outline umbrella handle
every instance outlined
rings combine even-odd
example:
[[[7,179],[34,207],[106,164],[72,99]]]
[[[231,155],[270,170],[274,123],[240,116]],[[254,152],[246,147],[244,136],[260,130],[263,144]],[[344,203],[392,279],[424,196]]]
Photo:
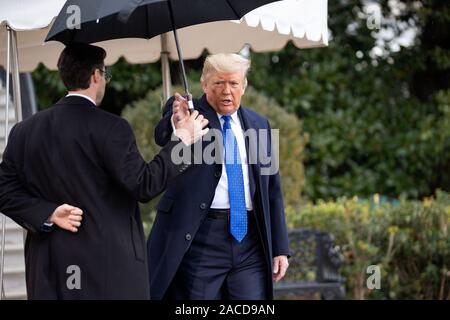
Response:
[[[191,115],[195,109],[194,106],[192,98],[192,95],[189,93],[188,93],[183,97],[187,100],[188,106],[188,111],[189,111]]]

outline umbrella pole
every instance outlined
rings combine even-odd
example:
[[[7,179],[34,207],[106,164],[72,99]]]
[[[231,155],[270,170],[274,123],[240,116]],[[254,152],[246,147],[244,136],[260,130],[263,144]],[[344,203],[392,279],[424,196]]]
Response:
[[[9,110],[9,93],[10,81],[9,79],[11,63],[10,59],[11,51],[11,29],[6,25],[7,33],[7,47],[6,78],[6,92],[5,96],[6,100],[5,107],[5,136],[4,138],[6,147],[8,139],[8,132]],[[1,288],[0,296],[0,300],[3,300],[5,296],[4,287],[4,278],[3,280],[4,272],[4,259],[6,228],[6,216],[1,213],[1,241],[0,264],[0,290]]]
[[[163,94],[164,102],[166,102],[170,96],[171,94],[171,80],[170,71],[169,58],[168,43],[167,34],[162,34],[161,37],[161,68],[162,74]]]
[[[172,7],[171,2],[172,1],[168,0],[168,4],[172,26],[172,28],[174,36],[180,65],[182,76],[183,85],[185,90],[187,100],[188,100],[189,110],[191,113],[194,109],[194,106],[191,97],[188,86],[186,74],[182,55],[179,44],[177,30],[175,27],[175,21]]]
[[[19,60],[19,56],[17,36],[17,32],[15,30],[11,30],[11,39],[12,61],[12,65],[13,87],[13,91],[15,111],[15,121],[20,123],[23,119],[22,107],[21,92],[20,75]],[[27,230],[23,228],[23,240],[25,244],[27,234]]]
[[[10,75],[12,73],[13,91],[15,106],[15,117],[18,122],[22,120],[21,96],[20,83],[20,77],[18,61],[18,53],[16,32],[7,25],[7,43],[6,88],[5,119],[5,147],[8,143],[9,115],[9,107],[10,101],[9,97],[10,79]],[[0,296],[0,300],[5,299],[4,282],[4,265],[6,238],[6,216],[1,213],[1,242],[0,265],[0,285],[1,291]]]

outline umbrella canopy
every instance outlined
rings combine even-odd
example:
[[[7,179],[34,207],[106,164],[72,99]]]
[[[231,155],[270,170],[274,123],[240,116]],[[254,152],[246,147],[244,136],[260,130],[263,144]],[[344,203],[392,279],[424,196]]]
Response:
[[[289,40],[299,48],[322,47],[328,45],[327,8],[327,0],[284,0],[263,6],[246,14],[243,19],[239,20],[214,22],[182,28],[178,31],[185,59],[197,59],[206,48],[210,53],[227,52],[238,52],[245,44],[249,44],[253,50],[257,52],[276,51],[282,49]],[[7,24],[17,32],[19,59],[19,67],[22,72],[34,70],[39,63],[43,63],[47,68],[55,70],[58,57],[64,46],[57,42],[43,43],[53,21],[64,5],[65,0],[14,0],[0,3],[0,57],[6,56],[6,30],[3,25]],[[159,60],[161,53],[161,41],[159,35],[149,40],[134,38],[121,39],[101,42],[96,44],[107,50],[108,54],[106,61],[107,66],[113,64],[123,55],[129,63],[151,63]],[[167,39],[167,50],[171,59],[178,60],[173,35],[169,33]],[[5,58],[0,58],[0,65],[5,66]]]
[[[81,42],[90,43],[113,39],[128,38],[142,38],[149,39],[155,36],[172,30],[202,23],[225,20],[238,20],[253,9],[278,0],[151,0],[68,0],[57,17],[46,41],[56,40],[67,44],[71,42]],[[69,28],[67,23],[73,15],[72,9],[74,5],[79,6],[81,28]]]
[[[93,43],[106,40],[126,38],[142,38],[149,39],[155,36],[160,35],[169,31],[173,31],[180,64],[183,85],[189,104],[189,108],[192,112],[194,107],[190,97],[189,89],[181,50],[178,39],[177,28],[208,22],[235,19],[239,19],[249,12],[256,8],[278,0],[196,0],[99,0],[95,1],[89,0],[68,0],[62,9],[45,41],[56,40],[67,44],[75,42]]]

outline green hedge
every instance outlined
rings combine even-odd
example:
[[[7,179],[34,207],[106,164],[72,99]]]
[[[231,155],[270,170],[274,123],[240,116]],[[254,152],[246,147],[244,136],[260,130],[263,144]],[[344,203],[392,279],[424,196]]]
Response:
[[[437,191],[437,198],[427,198],[421,202],[400,200],[399,204],[380,203],[378,194],[371,200],[341,198],[336,201],[328,202],[320,201],[316,204],[306,204],[299,210],[287,208],[287,220],[290,227],[312,228],[332,233],[336,239],[336,244],[340,246],[345,258],[344,264],[341,268],[342,275],[347,278],[346,285],[348,298],[361,299],[369,298],[378,299],[450,299],[450,194]],[[369,265],[378,265],[381,270],[381,290],[367,290],[366,282],[369,276],[366,272]]]

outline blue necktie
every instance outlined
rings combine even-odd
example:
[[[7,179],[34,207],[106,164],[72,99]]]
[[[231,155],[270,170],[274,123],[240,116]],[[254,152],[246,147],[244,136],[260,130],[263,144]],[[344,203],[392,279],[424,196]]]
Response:
[[[231,118],[230,116],[223,116],[224,121],[223,130],[224,155],[225,161],[225,165],[228,181],[228,189],[230,205],[230,231],[234,238],[240,243],[247,233],[247,213],[245,201],[245,197],[243,173],[239,151],[236,138],[231,128],[230,122]]]

